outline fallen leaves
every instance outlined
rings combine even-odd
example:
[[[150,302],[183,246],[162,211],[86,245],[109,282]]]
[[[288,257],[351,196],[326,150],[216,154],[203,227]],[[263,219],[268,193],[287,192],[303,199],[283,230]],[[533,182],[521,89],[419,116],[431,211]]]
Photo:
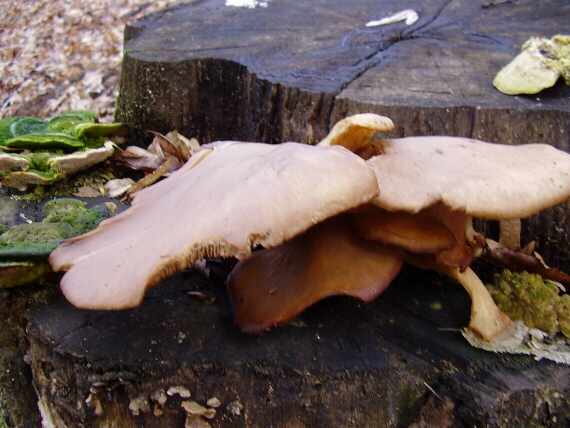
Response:
[[[501,245],[493,240],[487,239],[488,250],[484,252],[482,258],[505,268],[519,272],[525,271],[531,273],[539,274],[542,278],[560,283],[570,287],[570,275],[567,274],[557,269],[547,266],[542,259],[539,254],[534,251],[525,250],[525,247],[521,250],[514,250]]]
[[[180,134],[176,131],[172,131],[165,136],[159,133],[152,131],[148,131],[156,136],[146,150],[137,146],[130,146],[123,150],[118,150],[117,161],[135,170],[139,170],[144,172],[146,176],[140,180],[129,185],[125,182],[115,185],[115,183],[109,185],[109,192],[113,189],[113,194],[117,196],[124,194],[128,197],[137,191],[152,184],[176,170],[189,160],[192,155],[200,149],[200,145],[195,138],[189,139]]]
[[[149,173],[155,171],[163,166],[166,162],[170,162],[169,167],[162,174],[166,176],[170,173],[180,168],[194,153],[200,149],[200,145],[195,138],[189,139],[175,131],[170,132],[165,136],[159,133],[153,131],[149,131],[155,136],[152,142],[146,149],[136,146],[130,146],[119,153],[117,160],[133,169]]]
[[[0,40],[0,118],[28,115],[44,117],[70,110],[95,110],[102,121],[108,122],[112,120],[122,59],[122,46],[124,25],[138,21],[146,15],[180,3],[164,0],[149,2],[145,0],[101,0],[96,2],[83,0],[38,0],[26,2],[0,2],[0,13],[2,17],[2,36]]]

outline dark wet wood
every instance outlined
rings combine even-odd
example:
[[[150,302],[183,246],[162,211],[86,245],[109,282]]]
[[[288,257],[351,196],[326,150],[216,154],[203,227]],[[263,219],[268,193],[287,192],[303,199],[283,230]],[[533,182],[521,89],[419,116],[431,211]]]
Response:
[[[58,427],[183,427],[185,416],[179,396],[171,396],[162,407],[149,398],[154,392],[182,385],[192,393],[190,399],[203,404],[215,396],[223,403],[211,423],[215,427],[325,427],[329,426],[404,427],[426,419],[429,412],[446,403],[446,417],[455,424],[431,426],[479,426],[508,427],[515,419],[518,426],[546,426],[554,420],[565,425],[570,422],[570,368],[526,357],[501,356],[471,348],[457,331],[468,322],[469,298],[460,287],[420,270],[407,269],[386,294],[367,306],[350,298],[331,298],[312,307],[292,323],[258,337],[244,336],[233,325],[220,267],[215,264],[211,267],[219,273],[207,280],[193,269],[176,275],[151,291],[140,308],[115,312],[76,310],[55,290],[43,293],[25,314],[29,347],[26,354],[34,376],[33,382],[43,405],[43,416]],[[150,409],[135,416],[130,408],[137,399],[148,400]],[[230,410],[237,400],[243,407],[239,416]],[[202,292],[205,298],[199,301],[187,292]],[[100,415],[85,401],[100,403]],[[164,413],[158,416],[153,413],[158,408]]]
[[[368,306],[348,298],[332,298],[315,305],[290,324],[258,337],[242,336],[233,325],[221,266],[213,263],[214,274],[207,280],[193,269],[176,275],[151,291],[140,308],[115,312],[77,310],[65,301],[56,287],[37,286],[5,291],[2,310],[11,320],[3,325],[2,347],[11,351],[0,361],[21,375],[13,380],[6,374],[0,387],[2,407],[38,420],[38,398],[45,427],[183,427],[185,418],[180,396],[169,396],[163,407],[149,398],[153,392],[183,385],[201,405],[215,395],[222,403],[210,425],[217,427],[396,427],[419,426],[459,427],[564,426],[570,424],[570,368],[528,357],[497,355],[471,348],[456,330],[468,324],[470,306],[468,295],[459,287],[424,271],[407,268],[386,293]],[[135,140],[142,145],[148,129],[161,132],[177,130],[204,143],[222,138],[276,143],[289,140],[313,143],[322,138],[337,120],[349,114],[370,111],[390,116],[397,124],[392,136],[439,134],[469,136],[502,143],[547,142],[568,151],[570,130],[570,89],[560,83],[536,97],[509,97],[492,88],[492,78],[516,53],[526,38],[567,32],[570,8],[565,0],[520,0],[485,8],[473,0],[409,1],[271,0],[266,8],[248,9],[226,7],[223,0],[204,0],[150,17],[126,29],[125,57],[117,119],[133,126]],[[539,239],[539,250],[554,267],[570,268],[569,206],[565,205],[524,222],[525,238]],[[365,23],[388,12],[396,12],[409,7],[420,11],[420,20],[409,28],[403,23],[367,29]],[[146,401],[150,410],[137,413],[128,408]],[[492,224],[479,224],[493,237],[497,228]],[[204,293],[203,301],[188,295],[189,291]],[[21,407],[14,407],[6,397],[14,397]],[[484,276],[489,266],[477,266]],[[8,426],[20,426],[3,416]],[[235,401],[243,406],[238,416]]]

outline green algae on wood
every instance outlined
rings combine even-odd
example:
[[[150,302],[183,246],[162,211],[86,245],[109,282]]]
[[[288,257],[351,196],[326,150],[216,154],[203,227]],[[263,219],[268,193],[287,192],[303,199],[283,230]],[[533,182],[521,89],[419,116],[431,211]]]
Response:
[[[50,200],[44,205],[42,222],[17,225],[10,228],[5,226],[0,227],[0,288],[12,287],[37,281],[51,272],[47,259],[50,253],[58,246],[61,241],[87,232],[93,229],[103,220],[113,214],[115,208],[107,203],[87,209],[84,202],[76,199],[65,198]]]

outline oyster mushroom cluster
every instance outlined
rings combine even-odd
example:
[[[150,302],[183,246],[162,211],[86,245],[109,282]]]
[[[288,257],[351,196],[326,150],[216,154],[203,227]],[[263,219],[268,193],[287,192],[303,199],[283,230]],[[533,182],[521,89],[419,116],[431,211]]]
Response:
[[[46,120],[30,116],[11,118],[0,121],[0,183],[6,186],[25,189],[27,185],[48,184],[61,179],[104,160],[113,154],[113,145],[108,139],[125,135],[128,131],[128,126],[121,124],[99,124],[95,113],[88,111],[70,111]]]
[[[470,329],[489,341],[507,335],[514,326],[510,318],[498,309],[484,285],[469,267],[485,246],[485,238],[471,228],[472,217],[501,220],[526,217],[570,198],[570,155],[544,144],[509,146],[456,137],[417,137],[373,140],[378,131],[390,131],[394,126],[388,118],[372,114],[359,114],[340,121],[316,147],[292,142],[273,145],[259,143],[219,142],[204,146],[187,163],[168,178],[135,194],[131,209],[103,222],[92,232],[64,241],[48,258],[55,271],[67,270],[60,283],[67,300],[78,307],[96,309],[120,309],[140,305],[148,288],[205,257],[240,259],[228,278],[228,290],[233,307],[235,322],[243,332],[257,334],[294,318],[308,306],[330,295],[349,295],[369,302],[383,292],[396,276],[405,261],[452,276],[466,288],[472,299]]]

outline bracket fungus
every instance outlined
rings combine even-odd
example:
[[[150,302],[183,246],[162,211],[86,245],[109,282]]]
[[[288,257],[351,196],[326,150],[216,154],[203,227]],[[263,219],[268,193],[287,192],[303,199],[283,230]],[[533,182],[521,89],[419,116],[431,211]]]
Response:
[[[24,188],[28,185],[48,184],[61,179],[104,160],[113,154],[113,145],[107,139],[124,135],[128,132],[128,126],[121,124],[99,124],[94,113],[87,111],[71,111],[45,120],[29,116],[13,118],[0,121],[0,183],[8,187]]]
[[[374,133],[393,129],[391,120],[372,114],[359,114],[340,121],[317,147],[288,142],[274,146],[260,143],[217,142],[203,147],[181,168],[162,181],[134,194],[132,207],[85,235],[64,241],[49,257],[55,271],[67,270],[60,283],[64,294],[76,306],[95,309],[119,309],[139,305],[147,289],[178,270],[182,270],[204,257],[239,258],[227,281],[236,323],[244,332],[258,333],[292,319],[312,303],[331,295],[350,295],[369,302],[388,287],[405,261],[444,273],[459,281],[472,297],[471,329],[489,341],[508,334],[514,323],[498,309],[484,285],[469,267],[486,245],[485,238],[472,229],[472,217],[501,220],[525,217],[570,198],[570,155],[546,145],[505,146],[457,137],[416,137],[373,141]]]
[[[544,89],[554,86],[561,76],[567,84],[570,84],[570,35],[557,35],[550,39],[533,37],[523,44],[521,53],[502,69],[498,73],[493,81],[493,85],[500,91],[508,95],[529,94],[536,94]]]

